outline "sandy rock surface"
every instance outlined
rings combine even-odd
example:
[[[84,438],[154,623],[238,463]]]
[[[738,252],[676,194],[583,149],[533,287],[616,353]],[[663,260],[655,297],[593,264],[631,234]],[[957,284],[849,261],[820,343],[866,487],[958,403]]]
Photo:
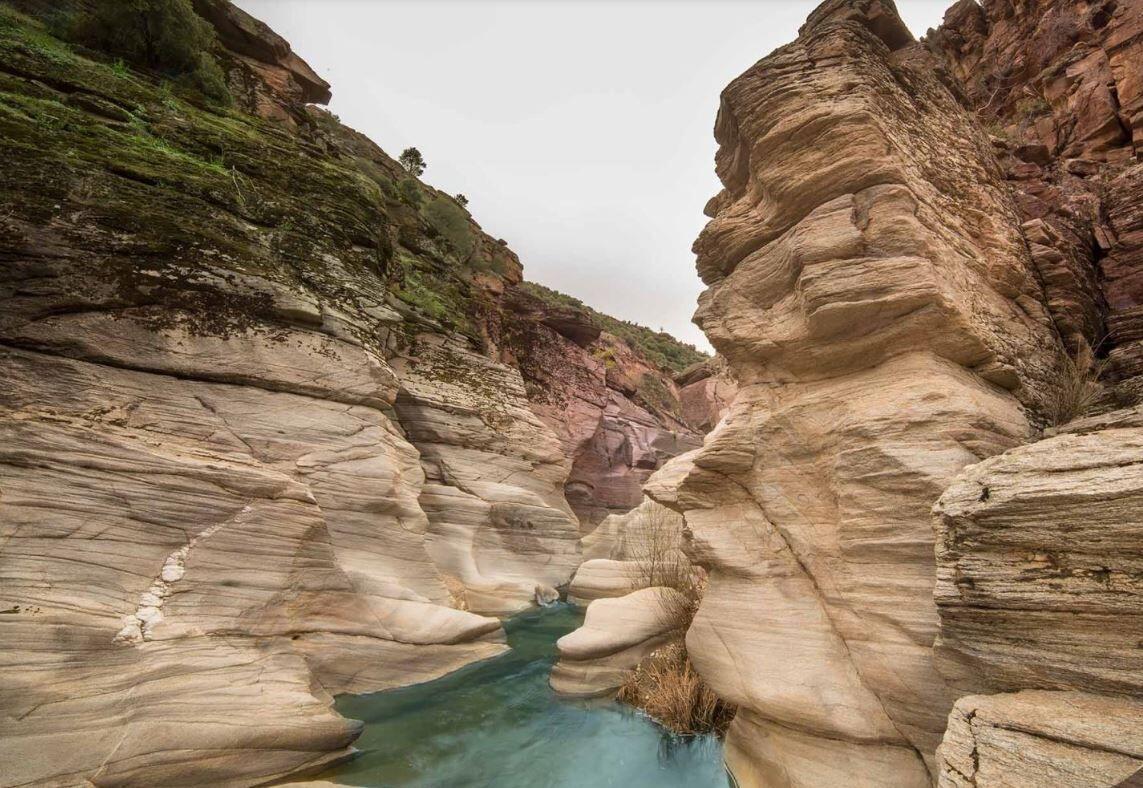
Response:
[[[595,600],[589,605],[583,626],[557,641],[559,660],[553,668],[550,680],[552,688],[560,695],[579,697],[603,695],[616,691],[631,670],[655,650],[677,635],[666,613],[678,592],[667,588],[658,587],[641,589],[621,597]]]
[[[740,708],[727,740],[727,762],[744,785],[927,785],[937,775],[935,752],[957,693],[934,668],[931,649],[938,632],[930,507],[962,468],[1028,440],[1063,352],[1020,228],[1020,218],[986,136],[938,77],[936,61],[911,39],[888,2],[828,2],[815,12],[796,41],[759,62],[725,89],[716,127],[718,173],[726,188],[706,206],[713,219],[695,243],[700,274],[708,285],[695,316],[741,385],[731,409],[688,462],[646,488],[651,497],[685,513],[691,558],[710,570],[710,585],[686,642],[694,665],[715,690]]]
[[[1087,788],[1123,785],[1143,768],[1143,704],[1137,699],[1072,692],[1025,691],[985,696],[975,695],[959,699],[950,715],[948,729],[938,753],[940,788],[1009,786]]]

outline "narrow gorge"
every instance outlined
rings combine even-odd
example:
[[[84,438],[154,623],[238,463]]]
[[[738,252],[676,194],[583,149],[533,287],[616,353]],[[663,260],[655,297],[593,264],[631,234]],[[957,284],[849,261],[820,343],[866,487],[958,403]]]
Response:
[[[735,786],[1116,786],[1143,770],[1143,121],[1143,4],[1137,0],[959,0],[918,40],[889,0],[825,0],[791,41],[757,62],[723,90],[714,129],[720,184],[693,250],[704,289],[694,316],[715,356],[531,282],[508,243],[485,233],[466,207],[325,110],[332,88],[274,30],[226,0],[180,0],[208,38],[227,100],[63,32],[99,2],[0,1],[0,656],[0,785],[264,785],[311,779],[355,785],[613,785],[595,767],[628,785],[718,784],[721,757]],[[642,680],[676,656],[729,729],[671,761],[656,750],[689,740],[658,729]],[[529,743],[559,730],[558,714],[598,764],[505,755],[512,724],[529,726]],[[449,763],[423,734],[449,714],[471,729],[495,724],[501,736]],[[442,764],[418,783],[362,743],[404,736]],[[464,716],[490,702],[507,704],[495,717]],[[651,716],[609,702],[617,694]]]

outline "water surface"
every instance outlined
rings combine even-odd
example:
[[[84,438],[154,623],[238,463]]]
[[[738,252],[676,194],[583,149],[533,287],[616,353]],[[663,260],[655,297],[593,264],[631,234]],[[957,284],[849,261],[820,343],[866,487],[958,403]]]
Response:
[[[548,675],[556,657],[555,640],[581,624],[583,612],[565,603],[516,616],[505,623],[511,651],[494,659],[465,668],[436,681],[376,694],[340,697],[335,705],[341,715],[365,721],[366,727],[356,744],[361,756],[322,775],[323,779],[354,786],[420,786],[436,788],[606,788],[726,788],[729,784],[722,765],[721,743],[714,737],[676,738],[639,713],[610,701],[562,701],[548,687]]]

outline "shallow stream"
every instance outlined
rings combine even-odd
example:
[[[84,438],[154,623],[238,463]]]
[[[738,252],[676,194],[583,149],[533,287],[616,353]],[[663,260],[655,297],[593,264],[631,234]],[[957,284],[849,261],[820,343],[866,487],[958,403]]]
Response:
[[[558,699],[548,686],[548,675],[556,657],[555,640],[582,624],[583,612],[563,603],[519,615],[505,622],[511,651],[497,658],[468,667],[440,679],[415,686],[367,695],[340,697],[335,705],[341,714],[367,723],[356,745],[362,755],[322,775],[323,779],[354,786],[431,786],[435,788],[601,788],[726,788],[729,784],[722,765],[721,743],[714,737],[676,738],[636,711],[611,701],[567,701]]]

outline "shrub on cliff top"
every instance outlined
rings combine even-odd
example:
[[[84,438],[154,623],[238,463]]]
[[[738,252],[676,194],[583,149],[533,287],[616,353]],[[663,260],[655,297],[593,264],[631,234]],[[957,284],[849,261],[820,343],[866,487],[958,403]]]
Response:
[[[644,356],[646,360],[665,370],[680,372],[692,364],[709,359],[708,355],[698,350],[692,345],[682,342],[663,332],[655,332],[650,329],[634,323],[617,319],[588,307],[578,299],[532,282],[523,282],[521,288],[546,303],[573,307],[585,311],[596,325],[621,339]]]
[[[89,47],[103,51],[134,64],[184,81],[213,100],[230,102],[223,72],[211,53],[216,40],[213,28],[194,12],[190,0],[95,0],[90,10],[81,14],[76,20],[73,35],[75,39]]]
[[[463,209],[452,200],[445,197],[437,196],[425,207],[424,214],[428,221],[453,248],[461,260],[466,259],[472,250],[475,240],[469,224],[467,216]]]

